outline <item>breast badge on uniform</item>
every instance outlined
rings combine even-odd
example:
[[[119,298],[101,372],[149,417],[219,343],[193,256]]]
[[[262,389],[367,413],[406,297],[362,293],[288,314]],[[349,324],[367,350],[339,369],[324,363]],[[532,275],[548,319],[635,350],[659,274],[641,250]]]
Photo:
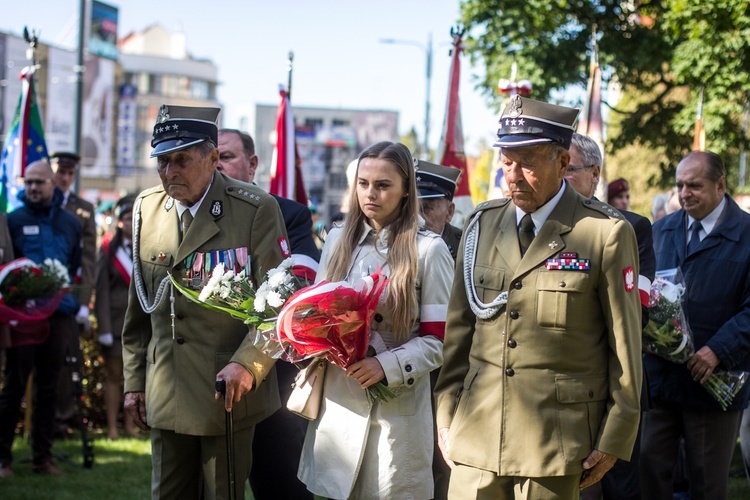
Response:
[[[629,266],[623,270],[624,282],[626,292],[632,292],[635,288],[635,275],[633,266]]]
[[[590,271],[590,259],[582,259],[578,258],[578,254],[575,252],[561,252],[559,258],[551,258],[546,261],[545,265],[548,270],[560,270],[583,271]]]
[[[223,204],[221,200],[215,200],[212,202],[211,209],[211,213],[214,217],[218,217],[222,215],[223,213]]]

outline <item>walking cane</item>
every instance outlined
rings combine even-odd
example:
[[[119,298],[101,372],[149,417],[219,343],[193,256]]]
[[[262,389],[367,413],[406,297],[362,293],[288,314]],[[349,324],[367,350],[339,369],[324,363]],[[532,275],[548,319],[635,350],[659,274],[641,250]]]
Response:
[[[229,494],[229,500],[236,500],[235,481],[235,470],[233,434],[233,421],[231,411],[225,411],[226,437],[227,463]],[[223,380],[215,380],[215,390],[225,398],[226,398],[226,382]]]

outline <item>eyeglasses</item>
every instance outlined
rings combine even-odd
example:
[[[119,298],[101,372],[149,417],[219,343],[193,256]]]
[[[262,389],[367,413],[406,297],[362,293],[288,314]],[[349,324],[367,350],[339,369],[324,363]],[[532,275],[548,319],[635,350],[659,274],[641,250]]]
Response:
[[[50,179],[27,179],[24,181],[26,186],[30,186],[37,185],[41,186],[46,184],[50,182]]]
[[[596,166],[597,165],[589,165],[579,166],[569,165],[567,171],[569,173],[580,171],[580,170],[592,168]]]

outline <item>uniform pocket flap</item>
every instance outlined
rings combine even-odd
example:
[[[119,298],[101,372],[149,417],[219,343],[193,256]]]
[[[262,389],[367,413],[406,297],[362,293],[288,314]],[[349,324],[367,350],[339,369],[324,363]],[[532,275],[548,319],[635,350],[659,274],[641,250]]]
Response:
[[[464,379],[463,388],[465,391],[470,389],[477,374],[479,370],[477,367],[471,366]]]
[[[144,242],[140,244],[139,255],[141,261],[160,266],[170,266],[172,262],[172,253],[164,251],[163,247],[162,247]]]
[[[474,285],[478,288],[482,288],[496,290],[503,290],[505,270],[478,265],[475,265],[474,272]]]
[[[542,271],[538,273],[537,284],[537,289],[541,291],[572,292],[582,292],[587,288],[589,277],[587,273],[579,271]]]
[[[607,385],[607,377],[597,377],[595,378],[584,378],[580,379],[562,378],[555,379],[556,390],[558,403],[581,403],[606,400],[608,397]]]

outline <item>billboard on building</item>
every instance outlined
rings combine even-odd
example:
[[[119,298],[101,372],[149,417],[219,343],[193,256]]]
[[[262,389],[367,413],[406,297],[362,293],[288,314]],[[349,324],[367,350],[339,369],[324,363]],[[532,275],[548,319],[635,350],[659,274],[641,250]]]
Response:
[[[73,69],[76,64],[76,55],[73,51],[64,50],[50,46],[48,50],[47,79],[47,96],[44,120],[45,136],[48,151],[52,153],[60,151],[75,151],[75,128],[76,76]]]
[[[125,84],[120,87],[119,96],[117,127],[117,147],[116,166],[117,176],[128,176],[133,175],[133,170],[136,164],[136,157],[137,107],[136,101],[137,89],[134,85]]]
[[[113,173],[112,163],[115,90],[115,62],[106,58],[96,57],[88,57],[85,63],[84,95],[82,108],[81,163],[84,168],[84,175],[90,177],[111,178]]]
[[[91,8],[91,17],[88,50],[89,54],[96,55],[116,60],[118,58],[117,39],[118,13],[118,8],[96,0],[93,0]]]

